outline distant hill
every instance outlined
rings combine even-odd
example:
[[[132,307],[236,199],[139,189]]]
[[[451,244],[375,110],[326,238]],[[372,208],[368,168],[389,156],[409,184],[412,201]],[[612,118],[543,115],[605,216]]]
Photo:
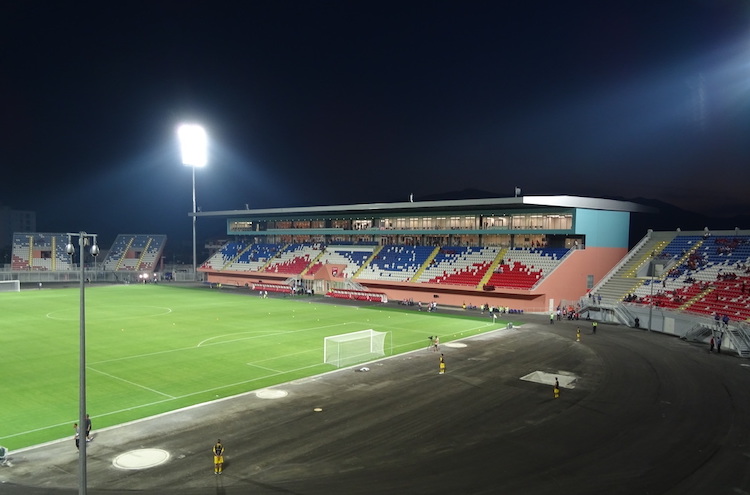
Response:
[[[635,198],[628,201],[653,207],[659,210],[659,214],[642,214],[636,213],[631,216],[630,241],[632,245],[644,236],[649,228],[655,231],[667,231],[679,229],[683,231],[698,231],[707,228],[714,231],[719,230],[750,229],[750,215],[738,215],[730,217],[721,217],[709,216],[685,210],[662,201],[645,198]]]
[[[510,197],[506,193],[505,195],[476,189],[465,189],[460,191],[449,192],[434,194],[426,196],[421,196],[415,199],[419,201],[432,201],[455,200],[482,199],[489,198],[495,198]]]

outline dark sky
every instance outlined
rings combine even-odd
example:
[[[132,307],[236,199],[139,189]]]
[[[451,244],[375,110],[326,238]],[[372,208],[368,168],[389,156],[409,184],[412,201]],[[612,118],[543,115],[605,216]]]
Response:
[[[196,172],[197,203],[204,211],[232,209],[394,201],[471,188],[511,195],[516,185],[527,195],[552,194],[659,199],[693,211],[710,214],[750,213],[750,3],[746,0],[580,1],[387,1],[144,2],[4,2],[0,9],[0,204],[37,211],[38,230],[165,234],[190,239],[191,171],[181,164],[175,130],[181,121],[202,122],[211,138],[209,166]]]

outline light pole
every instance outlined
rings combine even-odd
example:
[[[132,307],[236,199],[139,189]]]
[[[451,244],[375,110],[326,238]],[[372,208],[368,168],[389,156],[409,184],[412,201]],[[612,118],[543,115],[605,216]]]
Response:
[[[652,253],[650,261],[650,276],[651,274],[650,283],[650,299],[649,312],[648,331],[650,332],[652,329],[652,321],[654,302],[654,283],[656,266],[655,261],[654,255]]]
[[[178,135],[181,146],[182,164],[192,168],[192,208],[193,206],[192,232],[193,281],[197,280],[196,243],[196,204],[195,181],[195,167],[205,167],[207,160],[207,137],[204,129],[200,125],[190,124],[183,124],[178,129]]]
[[[80,291],[79,344],[79,420],[78,424],[79,444],[79,495],[87,494],[86,457],[86,383],[86,357],[85,334],[85,247],[92,239],[90,253],[94,258],[100,253],[96,240],[97,234],[78,233],[68,233],[68,242],[66,246],[66,251],[71,257],[75,252],[75,247],[71,239],[77,236],[79,241]]]

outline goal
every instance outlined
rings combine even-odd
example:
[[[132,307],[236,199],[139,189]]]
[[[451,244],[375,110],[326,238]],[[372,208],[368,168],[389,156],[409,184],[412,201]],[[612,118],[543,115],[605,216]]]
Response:
[[[7,281],[0,281],[0,292],[20,292],[20,280],[9,280]]]
[[[385,355],[385,339],[388,332],[378,332],[371,329],[326,337],[324,339],[324,362],[339,367],[347,366],[358,363],[364,362]]]

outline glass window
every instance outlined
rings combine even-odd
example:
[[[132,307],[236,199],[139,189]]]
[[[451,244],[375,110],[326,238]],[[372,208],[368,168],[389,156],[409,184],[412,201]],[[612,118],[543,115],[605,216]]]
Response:
[[[527,228],[527,222],[526,224],[527,219],[525,215],[513,215],[512,218],[512,228],[515,229],[523,229]]]
[[[530,215],[529,218],[529,227],[533,229],[542,229],[544,225],[544,216],[542,215]]]

